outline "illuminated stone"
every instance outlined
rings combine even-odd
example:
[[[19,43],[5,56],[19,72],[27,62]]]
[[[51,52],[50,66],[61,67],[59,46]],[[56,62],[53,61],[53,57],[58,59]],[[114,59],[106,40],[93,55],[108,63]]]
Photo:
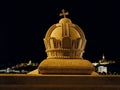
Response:
[[[73,59],[77,58],[80,58],[81,60],[83,55],[86,42],[86,40],[83,32],[81,28],[77,25],[72,23],[70,19],[66,18],[62,18],[59,22],[59,23],[52,25],[48,30],[44,39],[44,41],[48,58],[48,59],[51,58],[70,58],[68,59],[75,58]]]
[[[88,75],[92,73],[94,70],[94,68],[92,64],[87,60],[74,59],[70,60],[66,59],[68,60],[64,59],[60,60],[62,59],[48,59],[50,60],[47,59],[45,60],[43,60],[43,63],[42,61],[39,67],[39,73],[46,74],[84,74]]]
[[[66,15],[68,15],[68,12],[65,12],[63,9],[62,12],[60,15],[61,17],[63,14],[64,18],[60,19],[59,22],[59,23],[52,25],[48,30],[45,36],[44,41],[45,46],[47,55],[47,58],[41,62],[38,68],[39,75],[40,74],[72,74],[89,75],[99,75],[93,71],[95,71],[94,67],[90,61],[86,60],[83,59],[83,55],[86,43],[86,39],[83,31],[79,26],[73,23],[72,22],[69,18],[66,18]]]

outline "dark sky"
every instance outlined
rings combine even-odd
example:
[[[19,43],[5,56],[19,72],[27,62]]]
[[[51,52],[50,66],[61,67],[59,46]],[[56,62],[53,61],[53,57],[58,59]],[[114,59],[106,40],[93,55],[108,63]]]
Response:
[[[120,60],[120,43],[119,45],[120,33],[120,27],[119,19],[120,21],[119,6],[117,0],[42,0],[37,0],[39,1],[32,0],[24,1],[26,0],[21,1],[15,0],[17,1],[13,1],[9,0],[11,1],[4,1],[0,2],[0,54],[1,52],[0,62],[1,64],[6,63],[15,63],[26,62],[31,59],[35,62],[42,62],[40,61],[46,58],[46,56],[45,49],[43,41],[45,34],[50,26],[58,22],[61,17],[59,17],[59,13],[61,12],[61,9],[66,9],[64,10],[69,11],[69,15],[67,17],[71,19],[73,23],[74,23],[80,26],[83,30],[85,34],[87,40],[87,44],[85,49],[84,58],[89,60],[93,62],[98,60],[101,59],[102,54],[104,53],[107,59]]]

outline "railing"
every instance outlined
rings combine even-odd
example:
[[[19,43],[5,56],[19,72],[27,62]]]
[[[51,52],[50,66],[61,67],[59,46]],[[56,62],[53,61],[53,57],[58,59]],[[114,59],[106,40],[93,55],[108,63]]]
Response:
[[[0,90],[120,90],[120,75],[101,75],[97,76],[83,75],[35,75],[19,74],[0,74]]]

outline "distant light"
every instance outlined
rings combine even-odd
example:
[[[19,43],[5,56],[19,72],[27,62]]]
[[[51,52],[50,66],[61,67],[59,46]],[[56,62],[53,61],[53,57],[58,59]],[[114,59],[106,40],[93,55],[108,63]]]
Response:
[[[91,63],[95,66],[97,66],[99,64],[95,62],[96,63]]]
[[[99,66],[98,68],[98,72],[103,73],[107,73],[107,67],[105,66]]]

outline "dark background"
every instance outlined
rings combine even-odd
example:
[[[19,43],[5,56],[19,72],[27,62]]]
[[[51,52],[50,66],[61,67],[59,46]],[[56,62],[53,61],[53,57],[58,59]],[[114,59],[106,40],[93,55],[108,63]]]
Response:
[[[73,23],[74,23],[80,26],[83,30],[85,34],[87,40],[87,44],[85,49],[84,58],[89,60],[93,62],[98,60],[102,58],[103,53],[105,54],[106,58],[106,59],[120,61],[120,46],[119,42],[120,36],[120,20],[119,7],[120,7],[118,2],[115,2],[118,0],[42,0],[34,1],[36,0],[22,1],[17,1],[19,0],[13,1],[7,1],[3,0],[5,1],[0,1],[0,63],[3,64],[15,64],[23,62],[27,62],[31,59],[34,62],[40,62],[44,59],[46,58],[45,48],[44,46],[43,39],[45,35],[45,34],[50,26],[56,23],[60,20],[59,14],[63,8],[64,10],[69,11],[69,15],[67,17],[71,19]]]

